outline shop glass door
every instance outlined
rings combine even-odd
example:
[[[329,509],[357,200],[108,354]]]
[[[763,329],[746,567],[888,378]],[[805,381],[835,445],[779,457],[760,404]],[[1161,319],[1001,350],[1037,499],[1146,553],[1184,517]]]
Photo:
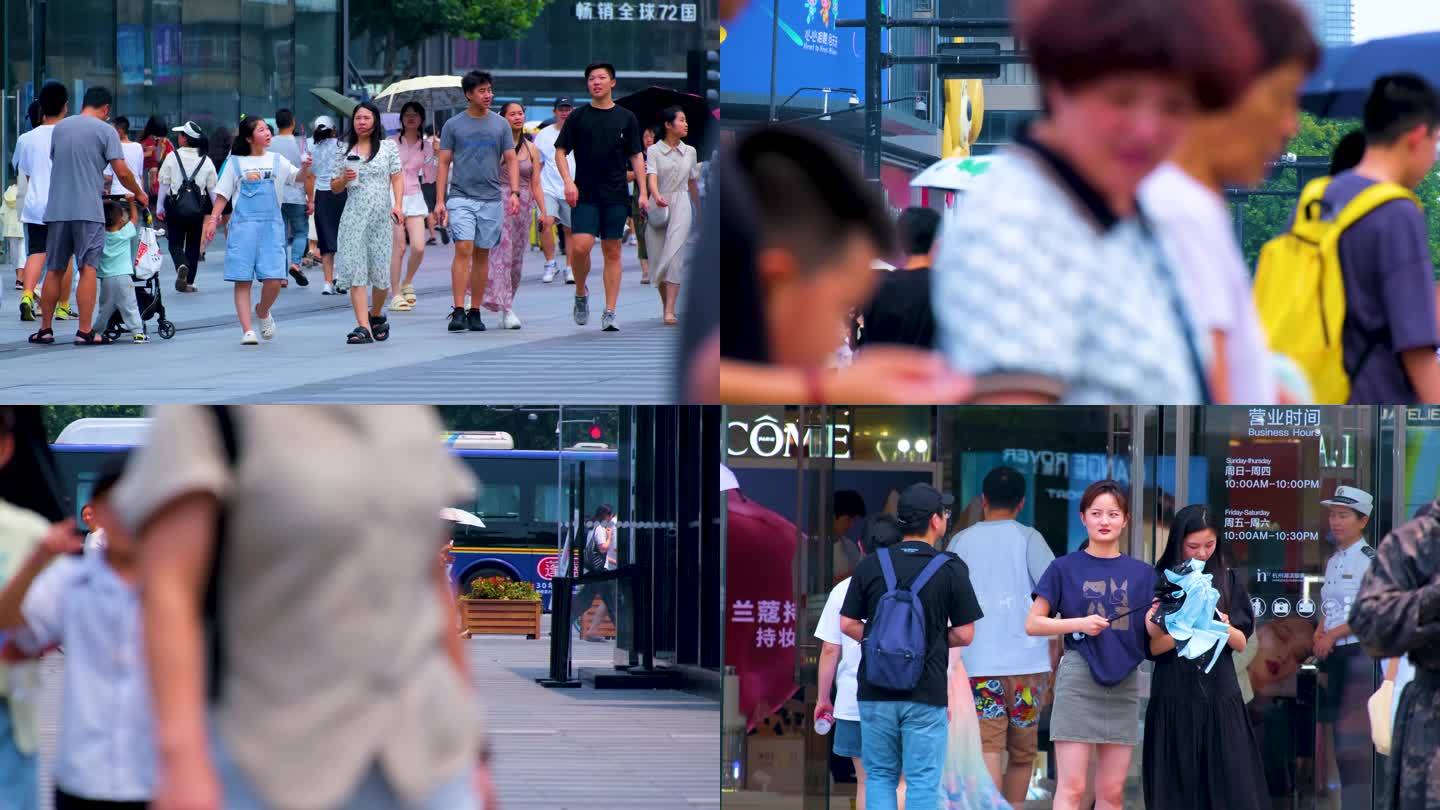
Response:
[[[1219,544],[1249,595],[1257,626],[1245,653],[1235,659],[1259,746],[1267,788],[1276,809],[1370,810],[1383,763],[1373,754],[1365,702],[1379,683],[1379,667],[1354,645],[1343,643],[1331,650],[1317,649],[1317,629],[1339,624],[1347,613],[1364,566],[1336,565],[1327,588],[1327,563],[1338,550],[1324,501],[1341,485],[1356,487],[1374,496],[1374,509],[1361,538],[1372,546],[1391,528],[1393,428],[1382,430],[1379,409],[1367,407],[1311,407],[1267,408],[1163,408],[1162,450],[1153,462],[1163,494],[1178,506],[1206,503],[1220,515],[1224,533]],[[1169,530],[1162,519],[1155,527],[1157,553],[1163,548]],[[1187,481],[1176,480],[1177,469],[1185,469]]]

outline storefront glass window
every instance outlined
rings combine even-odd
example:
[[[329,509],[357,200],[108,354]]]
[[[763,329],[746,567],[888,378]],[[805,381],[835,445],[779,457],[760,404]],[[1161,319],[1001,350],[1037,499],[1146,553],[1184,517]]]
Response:
[[[1114,478],[1131,491],[1132,521],[1126,552],[1152,563],[1165,546],[1174,514],[1187,504],[1206,504],[1221,517],[1220,549],[1251,598],[1258,626],[1236,668],[1263,759],[1264,786],[1276,805],[1370,809],[1381,766],[1370,744],[1365,702],[1378,684],[1378,667],[1344,637],[1317,651],[1316,632],[1341,625],[1364,567],[1354,552],[1331,563],[1339,549],[1325,501],[1346,485],[1373,495],[1374,508],[1359,537],[1372,546],[1393,526],[1393,516],[1440,496],[1440,479],[1429,456],[1440,456],[1440,412],[1406,411],[1408,428],[1396,442],[1394,413],[1374,408],[837,408],[727,408],[725,414],[727,459],[747,499],[796,524],[792,590],[784,597],[798,606],[799,622],[794,672],[769,672],[770,688],[793,695],[729,741],[725,766],[726,806],[824,810],[849,808],[856,782],[849,761],[830,756],[830,738],[814,734],[808,724],[816,699],[818,644],[812,633],[830,587],[848,573],[850,545],[864,525],[852,515],[892,511],[899,491],[917,479],[933,483],[958,501],[947,537],[981,519],[980,484],[991,469],[1012,466],[1026,478],[1026,500],[1018,521],[1037,529],[1058,556],[1075,550],[1085,535],[1078,519],[1078,499],[1087,485],[1103,478]],[[1042,755],[1033,776],[1030,807],[1047,807],[1054,788],[1052,764]],[[1141,804],[1141,751],[1135,750],[1125,804]],[[897,460],[893,454],[901,437],[927,442],[927,454]],[[727,633],[756,633],[732,611],[726,616]],[[1149,699],[1148,663],[1142,666],[1142,698]],[[743,582],[746,574],[731,569],[727,582]],[[1042,718],[1041,752],[1045,752],[1048,722]]]
[[[84,92],[91,87],[102,86],[114,92],[118,91],[116,69],[116,3],[100,0],[52,0],[46,4],[46,75],[64,81],[70,93],[70,109],[72,114],[79,112]]]
[[[237,0],[188,0],[184,5],[182,39],[182,66],[183,109],[185,118],[196,121],[210,135],[217,126],[224,126],[234,132],[240,112],[238,78],[241,74],[240,12]]]
[[[334,112],[323,106],[311,92],[313,88],[337,88],[341,87],[339,67],[339,0],[295,0],[294,73],[294,111],[308,134],[311,129],[310,124],[317,115],[326,114],[335,117]]]
[[[117,27],[116,40],[119,80],[114,89],[116,96],[114,114],[130,118],[132,139],[139,140],[150,112],[157,110],[171,127],[179,123],[171,121],[181,102],[180,57],[180,31],[181,9],[179,0],[122,0],[116,5]]]
[[[170,126],[192,119],[209,132],[221,124],[233,130],[241,113],[272,118],[277,108],[290,107],[303,124],[325,110],[308,90],[315,87],[340,88],[339,0],[123,0],[109,4],[91,0],[47,0],[44,17],[45,77],[63,81],[72,94],[72,112],[78,112],[81,96],[91,86],[104,86],[116,94],[112,114],[128,116],[137,136],[151,114],[159,116]],[[29,55],[28,0],[6,0],[7,53]],[[11,59],[7,94],[12,82],[23,83],[22,111],[34,94],[27,59]]]
[[[294,94],[294,10],[289,0],[241,0],[241,109],[245,114],[270,118],[279,107],[290,104]]]

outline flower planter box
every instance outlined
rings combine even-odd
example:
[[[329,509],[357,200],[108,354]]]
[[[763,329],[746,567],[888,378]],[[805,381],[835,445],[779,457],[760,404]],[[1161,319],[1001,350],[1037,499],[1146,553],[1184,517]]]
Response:
[[[522,635],[530,639],[538,639],[541,631],[542,602],[535,600],[502,600],[461,598],[460,602],[463,631],[462,635],[467,638],[473,635]]]
[[[616,634],[616,629],[613,623],[613,619],[605,608],[602,600],[597,594],[581,619],[581,637],[592,636],[598,636],[606,638],[614,638]],[[596,618],[603,616],[603,620],[597,623]]]

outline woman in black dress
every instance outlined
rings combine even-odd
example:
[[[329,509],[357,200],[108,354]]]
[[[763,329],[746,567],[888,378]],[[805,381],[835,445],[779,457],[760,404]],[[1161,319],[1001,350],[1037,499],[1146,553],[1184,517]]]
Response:
[[[1208,506],[1190,505],[1176,514],[1165,550],[1156,565],[1160,578],[1157,590],[1170,586],[1163,572],[1188,559],[1201,559],[1220,597],[1217,607],[1218,618],[1231,626],[1227,644],[1207,673],[1211,654],[1190,660],[1177,656],[1175,639],[1152,621],[1146,621],[1154,667],[1144,729],[1142,775],[1145,805],[1152,810],[1267,810],[1271,807],[1256,738],[1249,722],[1231,654],[1243,650],[1254,623],[1248,595],[1217,549],[1218,517]]]

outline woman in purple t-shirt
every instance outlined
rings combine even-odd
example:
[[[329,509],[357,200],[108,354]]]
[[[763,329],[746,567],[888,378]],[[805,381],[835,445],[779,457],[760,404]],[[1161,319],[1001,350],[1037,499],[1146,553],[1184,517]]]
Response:
[[[1050,736],[1054,740],[1058,779],[1054,807],[1058,810],[1076,810],[1086,791],[1092,746],[1099,750],[1095,790],[1096,810],[1119,810],[1123,804],[1123,789],[1134,748],[1139,741],[1140,717],[1137,667],[1146,657],[1148,639],[1143,620],[1154,590],[1155,570],[1146,563],[1120,553],[1119,541],[1128,523],[1128,500],[1122,485],[1107,479],[1090,485],[1082,496],[1080,514],[1089,538],[1079,550],[1054,560],[1036,585],[1025,631],[1032,636],[1064,636],[1065,652],[1057,670]]]

